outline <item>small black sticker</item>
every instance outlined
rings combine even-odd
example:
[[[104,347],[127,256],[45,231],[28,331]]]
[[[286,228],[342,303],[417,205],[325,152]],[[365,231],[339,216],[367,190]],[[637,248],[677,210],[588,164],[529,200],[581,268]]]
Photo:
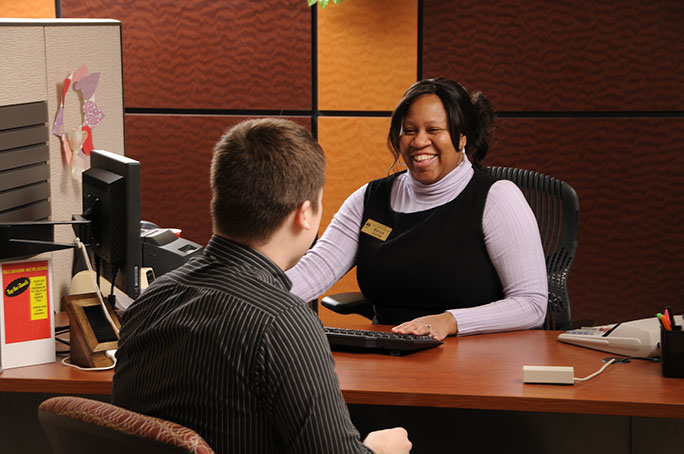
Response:
[[[5,289],[5,295],[8,297],[15,297],[19,295],[29,288],[30,284],[30,279],[25,277],[20,278],[16,279],[9,284]]]

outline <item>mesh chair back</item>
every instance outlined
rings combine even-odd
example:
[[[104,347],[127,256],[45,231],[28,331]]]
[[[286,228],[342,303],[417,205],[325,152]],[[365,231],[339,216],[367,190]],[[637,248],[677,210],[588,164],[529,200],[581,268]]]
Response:
[[[489,167],[489,172],[497,178],[510,180],[520,187],[537,219],[545,256],[548,276],[549,298],[545,329],[568,329],[572,326],[570,302],[567,287],[568,274],[577,250],[578,238],[579,202],[577,194],[571,186],[562,180],[535,171],[506,167]]]
[[[118,453],[175,454],[213,454],[213,451],[200,435],[188,428],[172,422],[130,411],[108,403],[72,396],[58,396],[46,400],[39,405],[38,416],[56,454],[110,454]]]

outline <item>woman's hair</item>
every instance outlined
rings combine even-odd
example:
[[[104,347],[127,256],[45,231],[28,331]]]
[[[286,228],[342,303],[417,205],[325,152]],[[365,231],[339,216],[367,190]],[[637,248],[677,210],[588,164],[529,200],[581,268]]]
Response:
[[[489,149],[491,134],[494,127],[495,113],[487,97],[480,92],[475,92],[471,97],[463,86],[456,82],[443,78],[434,78],[419,81],[412,85],[406,92],[392,113],[390,130],[388,136],[388,145],[397,162],[400,155],[400,138],[404,117],[415,100],[422,95],[433,94],[439,97],[446,111],[449,131],[455,149],[459,151],[459,138],[462,133],[467,138],[466,152],[474,166],[479,167]]]
[[[211,210],[215,228],[223,234],[248,244],[266,241],[292,211],[306,200],[310,200],[314,212],[319,211],[318,196],[325,183],[325,158],[323,150],[308,130],[288,120],[268,118],[244,121],[235,126],[222,137],[215,147],[211,168],[212,203]]]

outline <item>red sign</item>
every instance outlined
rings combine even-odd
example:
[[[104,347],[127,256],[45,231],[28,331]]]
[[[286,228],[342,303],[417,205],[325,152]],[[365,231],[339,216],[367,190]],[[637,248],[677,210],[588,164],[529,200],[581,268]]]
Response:
[[[48,260],[40,261],[2,264],[2,283],[4,307],[4,327],[6,344],[49,338],[51,337],[51,323],[49,281],[49,271]]]

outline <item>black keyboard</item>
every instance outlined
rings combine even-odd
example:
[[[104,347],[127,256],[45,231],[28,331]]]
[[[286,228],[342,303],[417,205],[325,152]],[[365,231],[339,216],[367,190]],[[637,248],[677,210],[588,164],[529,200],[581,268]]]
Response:
[[[421,336],[365,330],[359,330],[328,327],[323,327],[332,350],[353,351],[368,351],[386,353],[393,355],[399,355],[411,352],[426,349],[440,345],[444,342],[435,339],[429,336]]]

